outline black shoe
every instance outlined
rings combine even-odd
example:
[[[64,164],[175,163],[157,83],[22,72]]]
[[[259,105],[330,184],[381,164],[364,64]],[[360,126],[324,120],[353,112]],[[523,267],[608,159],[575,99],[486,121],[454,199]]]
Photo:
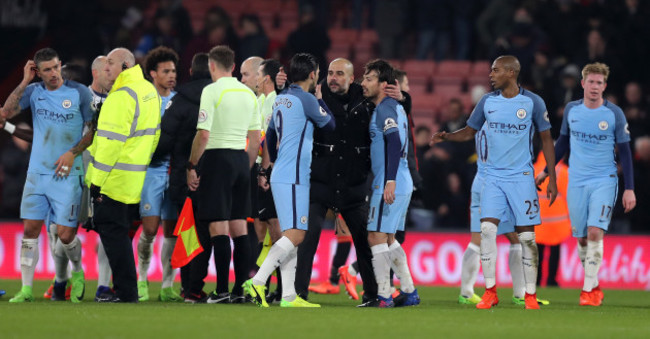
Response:
[[[97,302],[103,302],[100,300],[106,299],[110,299],[116,294],[110,288],[109,289],[101,291],[98,291],[101,293],[97,294],[96,295],[94,301]]]
[[[52,301],[66,301],[66,297],[65,297],[67,281],[59,282],[54,281],[53,288],[51,298]]]
[[[205,303],[207,299],[207,294],[203,291],[199,291],[201,292],[197,294],[195,293],[189,293],[185,296],[184,301],[184,302],[189,303]]]
[[[269,293],[266,297],[267,303],[280,303],[281,301],[282,295],[281,291],[277,290],[276,290],[273,292]]]
[[[253,303],[253,300],[251,296],[249,295],[241,295],[231,294],[230,297],[230,303],[237,304],[249,303]]]
[[[124,300],[119,297],[115,295],[112,296],[107,298],[101,298],[95,297],[95,301],[99,303],[137,303],[140,301],[136,298],[132,300]]]
[[[297,293],[297,295],[301,298],[306,301],[308,301],[308,294],[306,293]],[[280,297],[281,299],[281,294]]]
[[[205,302],[209,304],[226,303],[230,303],[230,293],[226,292],[220,293],[218,294],[214,292],[211,292],[208,296]]]
[[[380,303],[380,300],[377,298],[373,299],[372,299],[365,301],[361,304],[356,306],[357,307],[379,307]]]

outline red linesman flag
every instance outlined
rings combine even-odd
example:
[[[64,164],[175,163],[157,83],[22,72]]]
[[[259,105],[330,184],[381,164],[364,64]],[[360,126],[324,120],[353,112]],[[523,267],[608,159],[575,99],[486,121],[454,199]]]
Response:
[[[184,266],[204,250],[199,241],[196,229],[191,199],[187,197],[179,217],[173,234],[178,237],[176,243],[171,260],[171,264],[172,268],[179,268]]]

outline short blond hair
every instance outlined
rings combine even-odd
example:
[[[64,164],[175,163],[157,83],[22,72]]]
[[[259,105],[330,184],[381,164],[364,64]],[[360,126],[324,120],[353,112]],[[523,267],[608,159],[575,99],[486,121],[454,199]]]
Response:
[[[608,79],[608,75],[609,77],[610,71],[609,66],[603,63],[595,62],[597,63],[593,63],[585,65],[581,72],[582,74],[582,79],[586,79],[589,74],[602,74],[604,77],[605,83]]]

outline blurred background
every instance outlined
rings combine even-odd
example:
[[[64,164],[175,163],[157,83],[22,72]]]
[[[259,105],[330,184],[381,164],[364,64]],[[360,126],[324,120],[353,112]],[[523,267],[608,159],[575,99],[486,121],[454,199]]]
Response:
[[[545,99],[553,126],[553,136],[557,139],[564,105],[582,97],[580,70],[587,63],[598,61],[607,63],[612,70],[605,96],[624,110],[631,131],[638,205],[632,213],[623,214],[619,202],[609,233],[629,234],[650,233],[647,223],[650,218],[650,130],[648,83],[650,69],[650,22],[646,19],[650,13],[649,2],[636,0],[332,0],[218,0],[56,0],[2,0],[0,6],[0,102],[4,101],[21,79],[25,62],[39,49],[48,46],[58,51],[64,64],[80,66],[82,83],[90,84],[89,65],[95,57],[119,46],[130,48],[140,61],[151,48],[162,45],[175,49],[181,57],[178,73],[179,85],[189,78],[188,71],[192,56],[219,44],[227,44],[236,51],[238,63],[252,55],[279,59],[285,64],[295,52],[310,52],[319,58],[323,70],[334,57],[346,57],[354,63],[357,80],[361,77],[365,62],[378,57],[389,59],[393,65],[407,72],[411,97],[419,170],[424,180],[421,188],[414,196],[408,222],[408,228],[423,231],[467,231],[469,223],[469,191],[476,168],[473,142],[462,144],[446,143],[432,148],[427,145],[431,133],[441,130],[453,131],[463,126],[474,105],[490,87],[487,75],[493,58],[502,54],[514,54],[522,64],[521,85],[539,94]],[[31,146],[0,132],[0,220],[18,221],[20,202]],[[13,122],[30,124],[31,117],[24,113]]]

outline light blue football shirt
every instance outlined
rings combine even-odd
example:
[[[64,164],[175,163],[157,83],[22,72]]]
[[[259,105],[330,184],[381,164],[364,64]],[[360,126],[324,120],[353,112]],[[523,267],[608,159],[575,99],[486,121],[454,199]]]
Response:
[[[384,136],[394,133],[398,133],[401,145],[399,163],[396,178],[396,195],[407,195],[413,193],[413,184],[408,165],[407,155],[408,153],[408,120],[403,107],[394,99],[386,97],[376,107],[371,117],[369,128],[369,132],[371,139],[371,144],[370,148],[371,156],[371,166],[374,177],[372,186],[374,190],[383,190],[385,183],[385,175],[388,165],[386,154],[387,145]]]
[[[320,106],[316,98],[311,94],[306,92],[299,86],[294,84],[276,98],[273,108],[272,118],[268,128],[275,130],[278,141],[278,155],[274,165],[271,177],[271,183],[283,183],[305,185],[309,185],[312,155],[314,123],[320,128],[328,124],[331,118]]]
[[[30,108],[32,113],[34,129],[32,147],[28,173],[43,174],[55,174],[56,166],[55,164],[59,157],[79,143],[83,134],[84,123],[92,120],[93,116],[92,103],[92,94],[87,87],[71,80],[65,80],[62,86],[56,90],[52,91],[47,90],[43,82],[30,84],[25,90],[19,102],[20,110]],[[81,156],[76,156],[69,175],[83,175],[84,171]]]
[[[586,107],[582,99],[566,104],[560,134],[569,136],[570,144],[569,171],[569,180],[572,185],[580,185],[610,177],[616,177],[617,171],[615,159],[615,144],[631,141],[627,122],[623,112],[619,107],[606,100],[600,107],[593,109]]]
[[[151,163],[147,170],[147,173],[151,173],[161,175],[167,175],[169,168],[171,155],[169,154],[164,157],[164,158],[157,161]],[[172,90],[168,96],[161,96],[161,119],[164,114],[166,110],[171,105],[173,96],[178,92],[173,91]]]
[[[522,88],[517,96],[510,98],[504,98],[499,90],[484,95],[476,106],[466,125],[478,131],[486,124],[485,134],[487,146],[485,156],[485,175],[508,180],[519,180],[526,176],[533,175],[532,155],[533,157],[532,140],[535,131],[545,131],[551,128],[545,103],[538,95]]]

